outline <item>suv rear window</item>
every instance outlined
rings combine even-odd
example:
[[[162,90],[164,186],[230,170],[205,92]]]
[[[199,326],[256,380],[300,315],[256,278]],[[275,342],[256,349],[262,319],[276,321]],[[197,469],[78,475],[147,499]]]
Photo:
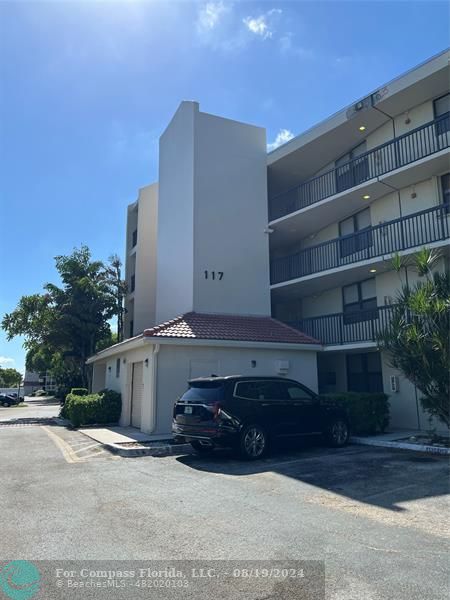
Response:
[[[280,382],[271,380],[256,380],[254,381],[246,381],[237,383],[235,389],[235,396],[246,399],[267,400],[267,399],[274,400],[283,400],[287,399],[287,395],[284,382]]]
[[[222,401],[224,396],[224,384],[217,382],[206,382],[204,383],[191,385],[191,387],[185,392],[181,398],[181,401],[198,402],[205,404],[213,404]]]

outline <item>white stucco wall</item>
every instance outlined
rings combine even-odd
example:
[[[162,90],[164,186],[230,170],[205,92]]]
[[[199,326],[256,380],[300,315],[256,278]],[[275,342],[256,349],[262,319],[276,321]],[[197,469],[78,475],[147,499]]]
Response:
[[[156,320],[159,324],[182,313],[193,310],[193,281],[194,189],[194,138],[195,116],[198,110],[198,103],[182,102],[169,125],[160,138],[159,147],[159,194],[158,217],[157,268]]]
[[[138,240],[135,263],[136,285],[134,295],[134,335],[141,333],[147,328],[153,327],[156,323],[157,246],[158,208],[158,183],[141,188],[139,193],[138,226]]]
[[[120,424],[124,426],[130,425],[131,410],[131,383],[132,363],[143,362],[143,395],[141,428],[148,433],[170,435],[173,405],[176,400],[188,387],[187,383],[190,378],[214,374],[221,375],[233,375],[231,374],[277,376],[277,360],[289,360],[289,368],[287,377],[300,381],[317,392],[317,369],[316,352],[312,350],[294,350],[236,347],[161,344],[156,359],[153,353],[153,344],[143,341],[139,347],[122,353],[94,366],[99,371],[103,372],[105,376],[104,384],[98,383],[99,388],[107,387],[122,393],[122,412]],[[153,360],[156,361],[157,384],[156,389],[157,406],[155,424],[153,424],[154,407],[151,403]],[[121,362],[120,375],[116,378],[116,361],[119,357]],[[252,360],[256,361],[256,366],[252,367]]]
[[[266,138],[265,129],[200,112],[196,114],[195,141],[194,236],[194,305],[196,311],[235,314],[253,314],[270,315],[268,234],[264,233],[268,221],[267,208]],[[223,273],[223,279],[218,279],[217,272]]]
[[[419,429],[423,431],[428,431],[435,430],[444,434],[448,432],[443,424],[436,419],[430,417],[423,409],[420,400],[422,395],[420,391],[416,389],[414,385],[399,372],[391,367],[386,355],[382,353],[382,361],[383,383],[385,392],[389,395],[391,420],[390,425],[391,429]],[[399,388],[398,392],[390,392],[390,375],[398,376]]]
[[[313,317],[318,316],[342,312],[343,308],[342,291],[341,286],[336,288],[330,289],[302,299],[302,314],[303,318]]]
[[[158,404],[157,433],[165,434],[170,432],[172,416],[173,405],[176,400],[187,388],[187,381],[192,377],[200,376],[196,365],[201,362],[205,363],[205,368],[214,367],[215,374],[222,375],[230,375],[234,374],[274,376],[279,375],[276,369],[276,360],[289,360],[290,368],[287,377],[298,380],[317,392],[317,369],[316,352],[312,351],[296,350],[298,351],[242,348],[176,346],[161,346],[158,358],[158,379],[157,390]],[[256,367],[252,369],[251,360],[256,360]],[[207,376],[212,373],[208,370],[203,374]]]
[[[270,315],[268,235],[264,233],[267,223],[266,135],[264,129],[200,112],[196,102],[183,102],[160,140],[160,178],[158,228],[158,249],[156,321],[162,322],[189,311],[236,314],[257,314]]]

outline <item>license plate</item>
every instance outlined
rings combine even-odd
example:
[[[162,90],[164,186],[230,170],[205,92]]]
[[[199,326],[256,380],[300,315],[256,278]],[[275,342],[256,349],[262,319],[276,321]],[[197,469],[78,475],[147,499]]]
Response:
[[[184,409],[184,414],[192,414],[193,410],[192,406],[185,406]]]

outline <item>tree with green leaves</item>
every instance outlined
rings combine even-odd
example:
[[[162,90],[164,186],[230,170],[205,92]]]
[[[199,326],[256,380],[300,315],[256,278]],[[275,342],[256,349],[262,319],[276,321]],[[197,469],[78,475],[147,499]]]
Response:
[[[96,352],[99,346],[105,347],[113,340],[109,322],[117,314],[118,306],[117,293],[108,270],[102,262],[92,260],[90,251],[85,245],[66,256],[55,256],[56,269],[62,282],[60,286],[50,283],[44,285],[44,293],[22,297],[14,311],[5,315],[2,321],[2,328],[6,331],[8,340],[20,335],[25,337],[24,345],[27,351],[26,369],[37,371],[51,371],[58,382],[64,385],[89,387],[89,371],[86,365],[87,358]]]
[[[117,342],[123,341],[124,319],[124,314],[125,310],[124,305],[124,299],[127,292],[127,284],[122,278],[122,263],[118,255],[115,254],[110,256],[108,260],[109,264],[106,268],[106,275],[110,286],[111,292],[115,298],[116,308],[115,314],[117,319]]]
[[[9,388],[17,387],[21,384],[22,376],[20,372],[13,368],[4,368],[0,367],[0,387]]]
[[[392,320],[380,337],[379,342],[380,348],[386,352],[390,365],[403,373],[417,388],[422,394],[421,403],[426,412],[450,427],[450,274],[435,268],[440,258],[438,253],[425,248],[415,254],[410,264],[414,264],[421,279],[411,287],[406,280],[397,294],[393,308]],[[393,260],[393,267],[400,273],[406,265],[405,260],[397,256]]]

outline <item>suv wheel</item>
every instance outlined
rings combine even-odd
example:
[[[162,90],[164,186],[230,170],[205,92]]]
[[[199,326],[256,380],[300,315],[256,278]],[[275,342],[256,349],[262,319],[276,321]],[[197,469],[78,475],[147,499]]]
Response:
[[[10,407],[12,405],[9,402],[5,401],[3,401],[2,404],[2,406],[6,407]]]
[[[348,441],[349,437],[349,431],[347,423],[342,419],[337,419],[332,422],[329,428],[327,436],[328,440],[331,446],[336,447],[342,447],[346,445]]]
[[[197,441],[192,441],[191,444],[192,448],[199,454],[203,455],[211,453],[215,447],[211,444],[202,444],[201,442]]]
[[[245,426],[241,433],[240,440],[240,453],[242,457],[248,460],[255,460],[261,458],[265,453],[267,449],[268,441],[267,435],[263,428],[255,423],[251,425]]]

